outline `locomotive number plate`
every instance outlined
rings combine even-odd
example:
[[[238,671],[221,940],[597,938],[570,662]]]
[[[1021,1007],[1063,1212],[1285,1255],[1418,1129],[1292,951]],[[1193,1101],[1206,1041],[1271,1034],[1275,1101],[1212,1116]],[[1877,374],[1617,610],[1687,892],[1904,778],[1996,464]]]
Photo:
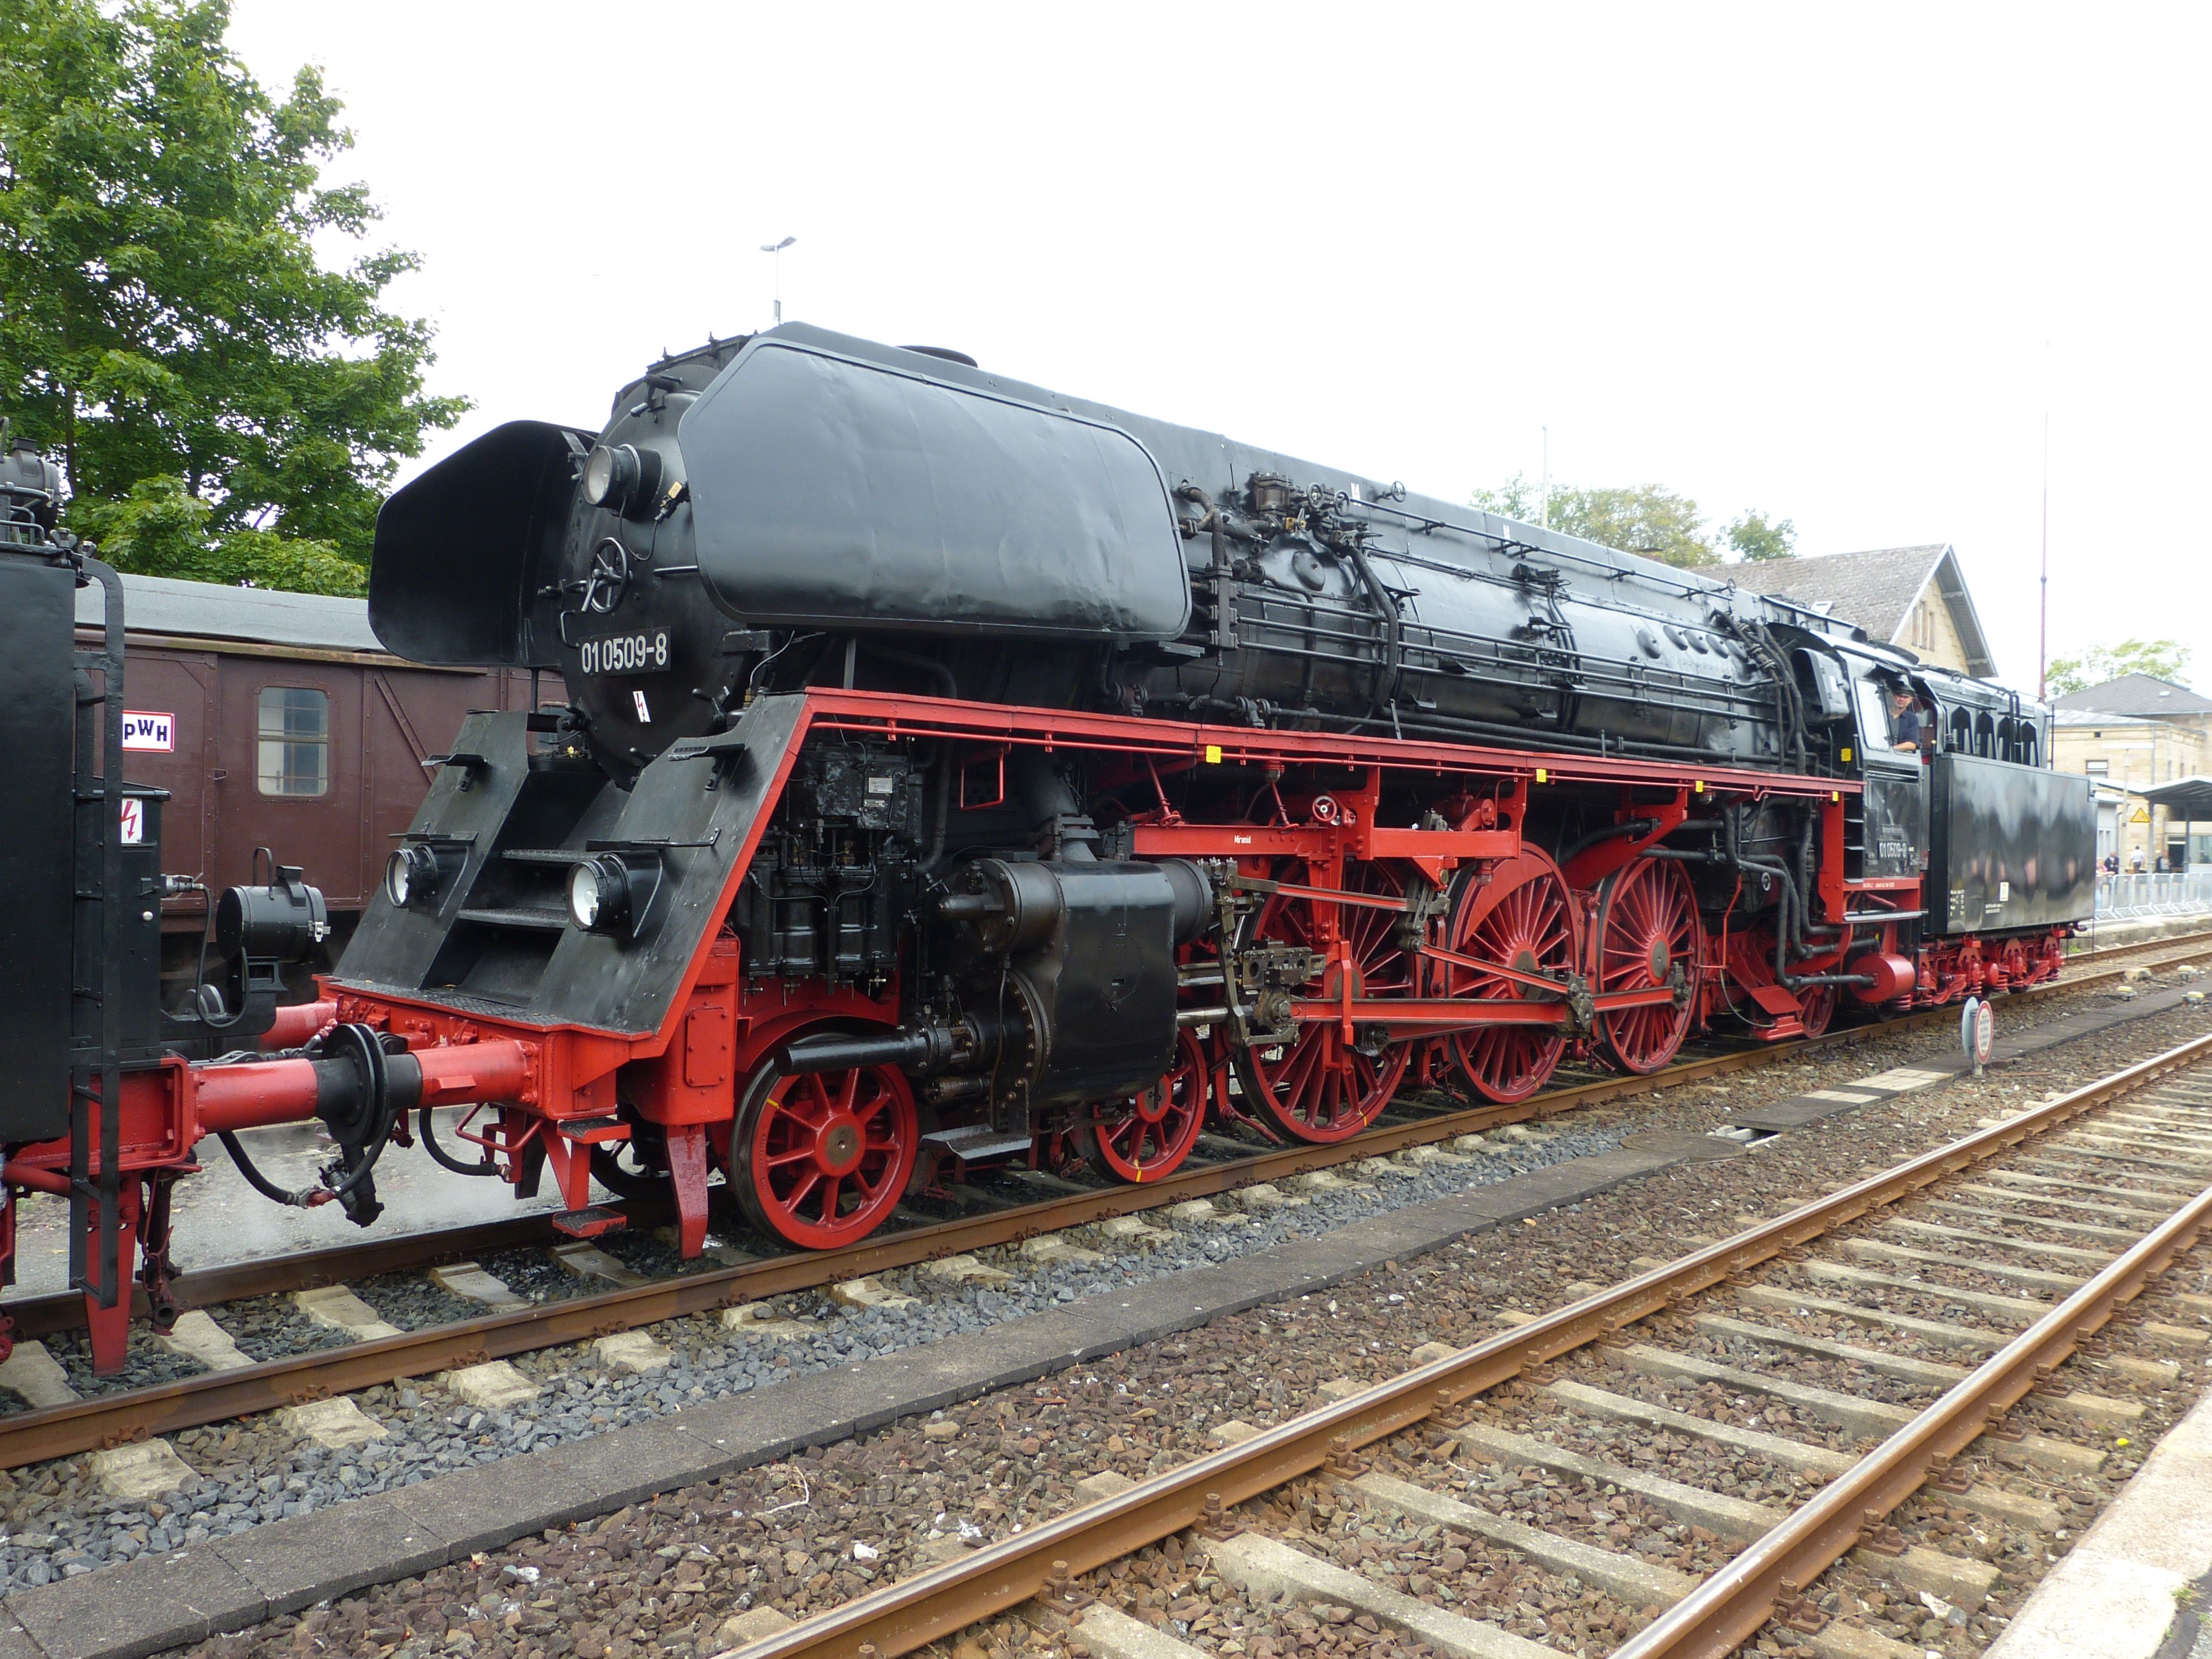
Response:
[[[580,646],[580,672],[586,675],[651,672],[667,668],[670,659],[669,638],[665,629],[582,641]]]

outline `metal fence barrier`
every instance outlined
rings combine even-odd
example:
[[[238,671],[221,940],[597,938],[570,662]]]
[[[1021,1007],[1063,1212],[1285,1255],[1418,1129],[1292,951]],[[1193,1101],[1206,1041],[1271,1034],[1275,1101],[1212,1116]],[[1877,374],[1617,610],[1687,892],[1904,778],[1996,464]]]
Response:
[[[2193,870],[2180,872],[2100,875],[2096,884],[2095,915],[2098,920],[2126,920],[2212,911],[2212,870]]]

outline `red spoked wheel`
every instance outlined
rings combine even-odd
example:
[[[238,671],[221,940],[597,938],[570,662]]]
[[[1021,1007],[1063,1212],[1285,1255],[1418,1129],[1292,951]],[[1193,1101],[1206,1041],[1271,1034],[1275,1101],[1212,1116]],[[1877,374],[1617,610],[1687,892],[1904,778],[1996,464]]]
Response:
[[[1730,969],[1723,973],[1719,981],[1732,1012],[1753,1035],[1764,1039],[1771,1037],[1781,1017],[1759,1001],[1759,993],[1773,986],[1772,975],[1766,965],[1771,956],[1771,936],[1753,934],[1751,945],[1732,951]],[[1839,987],[1827,985],[1809,987],[1790,994],[1797,1004],[1796,1016],[1803,1035],[1819,1036],[1829,1028],[1839,1004]]]
[[[1449,914],[1444,946],[1456,955],[1510,967],[1524,973],[1570,974],[1578,960],[1576,916],[1571,891],[1553,860],[1537,849],[1525,848],[1517,857],[1497,864],[1486,886],[1463,878]],[[1562,1027],[1497,1024],[1454,1034],[1448,1041],[1455,1066],[1466,1086],[1488,1101],[1509,1104],[1533,1096],[1552,1075],[1565,1047]],[[1487,1000],[1543,999],[1548,994],[1496,975],[1449,963],[1439,964],[1441,988],[1431,994]]]
[[[1689,877],[1678,863],[1639,858],[1607,878],[1600,888],[1593,988],[1599,994],[1671,988],[1676,994],[1668,1001],[1600,1013],[1595,1024],[1602,1053],[1620,1070],[1648,1075],[1667,1065],[1679,1050],[1694,1018],[1696,976],[1704,957],[1702,925]]]
[[[1800,1006],[1800,1020],[1808,1036],[1819,1036],[1828,1030],[1839,1003],[1839,988],[1832,985],[1809,988],[1798,994]]]
[[[910,1086],[902,1073],[889,1065],[804,1074],[783,1074],[771,1058],[757,1070],[740,1100],[732,1125],[728,1173],[739,1206],[757,1229],[789,1244],[808,1249],[834,1249],[865,1237],[891,1214],[910,1178],[919,1146],[918,1115]]]
[[[1273,1125],[1297,1139],[1322,1145],[1342,1141],[1368,1127],[1393,1098],[1411,1056],[1407,1043],[1346,1043],[1340,1022],[1323,1019],[1300,1025],[1294,1037],[1272,1044],[1259,1042],[1238,1053],[1234,1060],[1245,1093]],[[1399,912],[1340,905],[1338,930],[1349,951],[1352,996],[1369,999],[1414,994],[1417,962],[1399,942]],[[1272,896],[1246,930],[1249,943],[1301,945],[1326,951],[1332,958],[1322,981],[1300,990],[1306,998],[1334,999],[1344,994],[1344,965],[1316,927],[1316,901],[1295,894]],[[1402,897],[1404,878],[1386,865],[1360,864],[1347,867],[1345,890]]]
[[[1074,1126],[1075,1147],[1098,1173],[1120,1182],[1137,1184],[1158,1181],[1173,1173],[1187,1158],[1203,1128],[1209,1094],[1207,1059],[1194,1035],[1187,1030],[1178,1034],[1176,1065],[1157,1084],[1130,1100],[1102,1103]]]

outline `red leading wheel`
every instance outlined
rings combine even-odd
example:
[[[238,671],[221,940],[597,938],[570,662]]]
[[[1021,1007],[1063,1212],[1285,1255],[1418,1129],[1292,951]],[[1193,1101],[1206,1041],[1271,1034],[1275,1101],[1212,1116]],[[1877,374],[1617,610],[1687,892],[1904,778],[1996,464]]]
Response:
[[[1813,1036],[1822,1035],[1828,1030],[1838,1005],[1840,988],[1832,985],[1810,988],[1798,994],[1801,1008],[1799,1018],[1807,1035]]]
[[[757,1068],[740,1100],[732,1127],[728,1174],[739,1206],[757,1229],[789,1244],[809,1249],[836,1248],[863,1238],[887,1218],[904,1192],[918,1151],[918,1117],[909,1084],[897,1068],[885,1066],[794,1075],[782,1073],[771,1060]]]
[[[1753,934],[1748,943],[1732,949],[1730,968],[1722,974],[1719,983],[1731,1009],[1753,1035],[1767,1039],[1783,1016],[1762,1005],[1756,994],[1774,985],[1769,963],[1772,954],[1772,936],[1761,933]],[[1829,1028],[1838,1006],[1838,988],[1832,985],[1808,987],[1790,994],[1797,1004],[1796,1017],[1803,1035],[1819,1036]]]
[[[1691,883],[1679,863],[1639,858],[1607,878],[1600,888],[1594,989],[1599,994],[1671,988],[1677,993],[1672,1000],[1603,1012],[1596,1019],[1596,1036],[1606,1056],[1625,1072],[1647,1075],[1664,1066],[1678,1052],[1693,1018],[1695,980],[1703,957],[1702,926]]]
[[[1075,1146],[1097,1173],[1119,1182],[1135,1184],[1158,1181],[1173,1173],[1188,1156],[1204,1125],[1208,1094],[1206,1057],[1194,1036],[1186,1030],[1179,1034],[1176,1065],[1159,1082],[1131,1100],[1102,1103],[1074,1127]]]
[[[1256,1042],[1235,1056],[1238,1079],[1248,1097],[1272,1124],[1298,1140],[1324,1144],[1342,1141],[1366,1128],[1389,1103],[1407,1066],[1411,1050],[1403,1042],[1375,1047],[1345,1043],[1340,1021],[1324,1019],[1301,1024],[1293,1038],[1273,1043]],[[1399,943],[1397,911],[1336,905],[1340,936],[1349,950],[1353,997],[1368,998],[1413,995],[1416,962]],[[1272,896],[1249,928],[1248,939],[1260,944],[1295,945],[1328,952],[1331,960],[1322,981],[1302,988],[1305,998],[1334,999],[1344,994],[1344,969],[1333,943],[1323,945],[1315,913],[1317,902],[1298,895]],[[1405,891],[1402,878],[1387,866],[1363,863],[1347,867],[1345,890],[1399,898]]]
[[[1539,850],[1526,848],[1517,857],[1497,864],[1486,886],[1464,878],[1450,909],[1444,947],[1457,955],[1529,972],[1566,973],[1577,961],[1575,913],[1569,888],[1553,860]],[[1447,1042],[1461,1079],[1474,1092],[1492,1102],[1508,1103],[1524,1100],[1544,1086],[1564,1052],[1565,1035],[1559,1026],[1497,1024],[1454,1034]],[[1448,963],[1440,964],[1441,988],[1432,994],[1487,1000],[1537,1000],[1547,994],[1497,975]]]

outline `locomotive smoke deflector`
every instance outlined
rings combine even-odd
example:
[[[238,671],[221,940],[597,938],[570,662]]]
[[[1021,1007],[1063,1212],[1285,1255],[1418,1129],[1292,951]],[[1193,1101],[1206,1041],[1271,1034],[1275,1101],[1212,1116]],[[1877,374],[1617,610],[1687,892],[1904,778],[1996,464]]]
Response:
[[[546,422],[507,422],[470,443],[388,497],[379,514],[368,588],[368,618],[380,641],[397,655],[420,663],[558,668],[553,603],[540,592],[556,580],[578,465],[591,446],[592,434]]]
[[[794,338],[789,331],[749,344],[684,415],[678,434],[692,498],[696,559],[707,587],[726,613],[757,624],[969,631],[999,635],[1165,641],[1183,631],[1191,605],[1180,539],[1165,481],[1149,452],[1128,433],[1104,422],[927,376],[902,364],[862,360]]]

